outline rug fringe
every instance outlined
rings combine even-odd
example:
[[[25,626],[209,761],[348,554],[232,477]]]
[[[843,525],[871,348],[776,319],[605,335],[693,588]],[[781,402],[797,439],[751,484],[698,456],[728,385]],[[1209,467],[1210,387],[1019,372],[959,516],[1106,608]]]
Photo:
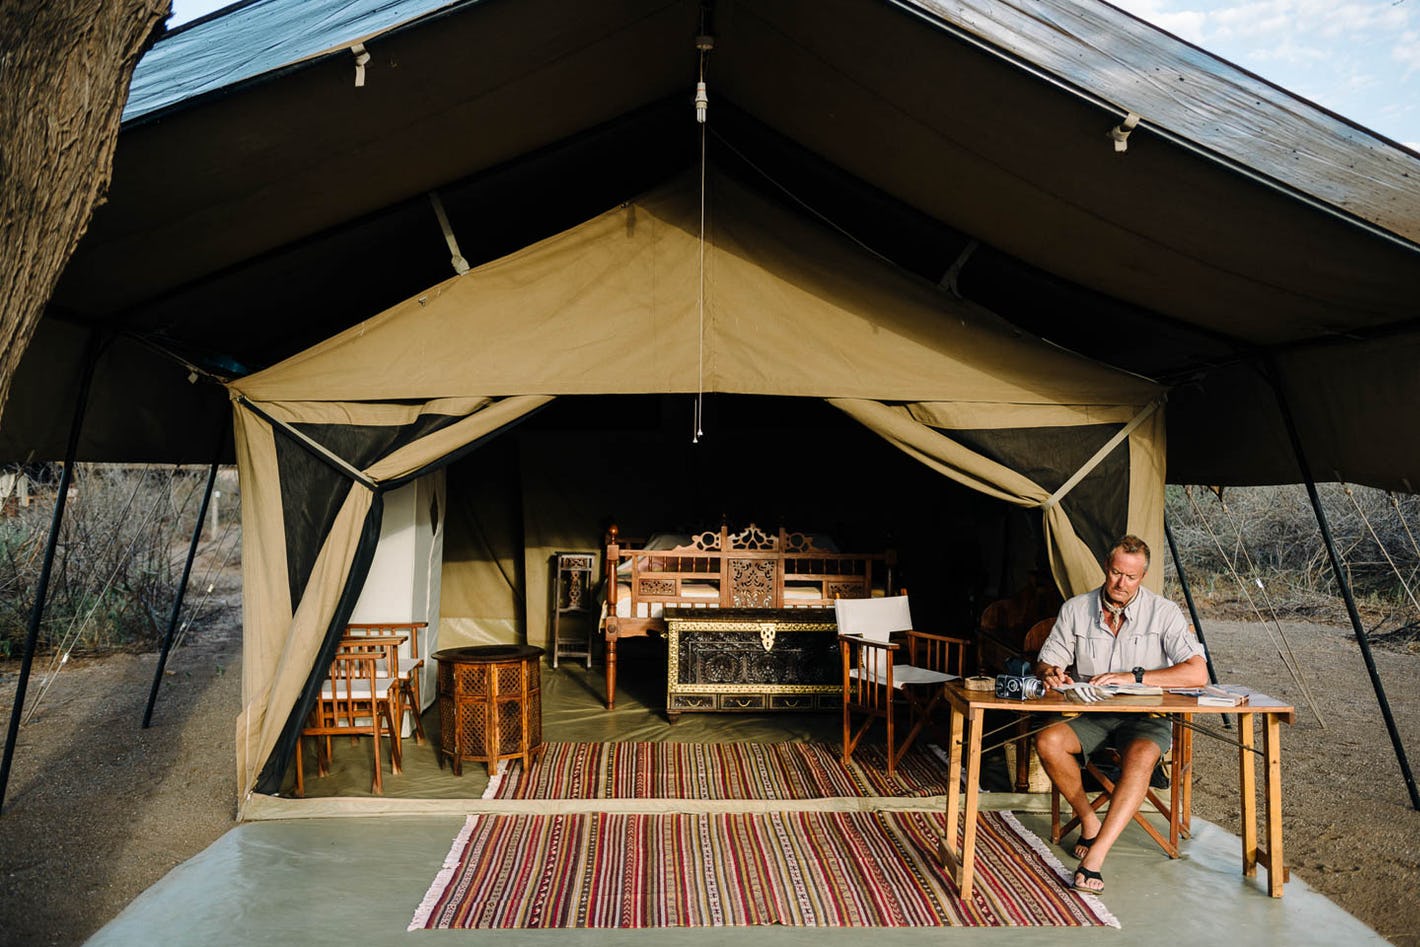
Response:
[[[494,774],[489,777],[488,784],[483,793],[481,798],[486,800],[495,798],[510,768],[510,761],[500,760],[496,766]]]
[[[479,815],[469,815],[463,827],[456,836],[446,857],[432,884],[419,905],[406,931],[412,931],[425,929],[433,910],[451,881],[460,863],[464,848],[467,846]]]
[[[1060,860],[1052,847],[1048,845],[1037,835],[1022,824],[1012,811],[1002,810],[998,813],[1017,833],[1065,883],[1067,887],[1090,907],[1100,918],[1102,922],[1117,929],[1122,929],[1122,924],[1097,895],[1072,888],[1073,874]]]

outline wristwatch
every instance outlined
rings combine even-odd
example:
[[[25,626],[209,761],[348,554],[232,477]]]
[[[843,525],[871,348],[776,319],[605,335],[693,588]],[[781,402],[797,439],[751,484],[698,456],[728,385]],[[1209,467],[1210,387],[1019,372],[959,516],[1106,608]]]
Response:
[[[1146,670],[1142,667],[1135,666],[1132,670],[1136,683],[1142,684],[1145,671]]]

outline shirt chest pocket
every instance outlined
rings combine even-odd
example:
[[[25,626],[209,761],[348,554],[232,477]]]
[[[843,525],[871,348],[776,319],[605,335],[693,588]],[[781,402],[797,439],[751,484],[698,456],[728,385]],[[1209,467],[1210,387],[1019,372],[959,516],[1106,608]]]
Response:
[[[1145,632],[1145,633],[1131,636],[1121,647],[1128,668],[1140,666],[1150,669],[1161,667],[1165,664],[1162,647],[1162,635],[1157,632]]]
[[[1106,631],[1100,630],[1099,634],[1090,634],[1083,643],[1082,653],[1088,656],[1088,660],[1079,662],[1078,672],[1087,677],[1109,671],[1115,648],[1115,638]]]

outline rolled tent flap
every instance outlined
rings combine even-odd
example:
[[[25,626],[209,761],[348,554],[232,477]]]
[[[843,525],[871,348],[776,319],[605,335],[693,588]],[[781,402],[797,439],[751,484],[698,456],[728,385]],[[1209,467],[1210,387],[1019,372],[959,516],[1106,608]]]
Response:
[[[983,412],[971,412],[959,404],[889,404],[859,399],[827,399],[834,405],[909,455],[956,482],[1009,504],[1043,510],[1043,529],[1053,575],[1065,594],[1076,594],[1098,586],[1103,577],[1100,562],[1110,542],[1124,532],[1136,533],[1157,549],[1163,538],[1164,426],[1158,403],[1113,406],[995,405]],[[1069,455],[1057,447],[1053,464],[1041,464],[1039,454],[1050,449],[1053,438],[1039,434],[1021,439],[1030,449],[1018,453],[1018,466],[1027,466],[1026,453],[1057,483],[1043,484],[982,451],[970,449],[962,440],[990,443],[1000,432],[1037,431],[1054,428],[1076,443],[1076,453],[1089,452],[1074,465],[1059,462]],[[1092,473],[1114,485],[1125,484],[1125,517],[1117,522],[1118,505],[1083,496],[1070,503],[1071,493],[1090,481]],[[1162,570],[1152,570],[1146,580],[1157,589],[1162,583]],[[1110,469],[1099,469],[1110,456],[1120,458]],[[945,430],[957,430],[962,441],[948,436]]]
[[[419,405],[315,402],[256,403],[245,399],[242,380],[232,384],[236,423],[239,473],[247,501],[243,504],[244,606],[243,709],[238,721],[238,774],[242,800],[252,791],[275,792],[279,786],[302,721],[313,703],[317,682],[357,596],[378,530],[379,494],[459,456],[551,400],[550,396],[530,395],[498,399],[481,397],[439,399]]]

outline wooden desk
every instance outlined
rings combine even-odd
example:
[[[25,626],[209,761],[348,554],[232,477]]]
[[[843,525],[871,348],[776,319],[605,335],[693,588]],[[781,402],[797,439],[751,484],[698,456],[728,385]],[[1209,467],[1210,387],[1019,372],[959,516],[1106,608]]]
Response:
[[[939,842],[939,858],[957,883],[963,900],[972,897],[983,725],[986,710],[1002,710],[1020,713],[1187,713],[1195,716],[1233,714],[1238,718],[1240,817],[1244,876],[1254,877],[1259,860],[1268,874],[1268,894],[1280,898],[1287,873],[1283,862],[1280,723],[1293,723],[1295,708],[1265,695],[1253,694],[1248,703],[1229,707],[1200,706],[1195,698],[1169,694],[1148,701],[1117,697],[1094,704],[1079,704],[1057,693],[1036,700],[1022,701],[998,698],[991,692],[967,691],[959,681],[945,686],[945,695],[951,710],[948,786],[946,805],[946,834]],[[1257,834],[1255,747],[1255,717],[1263,717],[1264,792],[1266,808],[1266,849],[1259,848]],[[963,760],[966,768],[965,791],[962,787]],[[960,825],[963,842],[956,844]]]
[[[439,763],[448,755],[455,775],[461,775],[463,760],[484,762],[491,777],[502,759],[521,758],[525,770],[543,749],[540,694],[540,660],[544,652],[540,647],[509,644],[452,648],[436,652],[441,732]]]

